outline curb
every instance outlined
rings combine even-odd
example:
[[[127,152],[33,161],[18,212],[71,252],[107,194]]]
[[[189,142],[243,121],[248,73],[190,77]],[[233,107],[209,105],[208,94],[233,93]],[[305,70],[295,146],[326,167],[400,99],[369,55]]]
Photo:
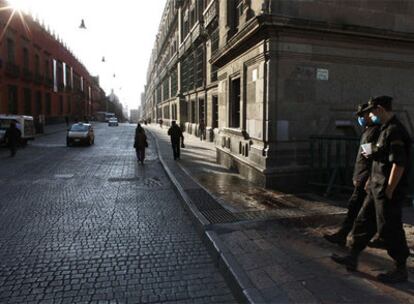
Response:
[[[224,277],[235,297],[240,303],[263,303],[267,301],[260,295],[259,290],[255,287],[243,269],[237,262],[235,258],[213,229],[213,225],[208,222],[193,203],[183,188],[169,168],[162,156],[158,138],[154,135],[152,131],[147,129],[154,139],[156,146],[159,159],[167,175],[170,179],[178,196],[182,198],[181,202],[185,210],[187,210],[190,217],[213,259],[216,265]],[[182,171],[191,178],[185,170]]]

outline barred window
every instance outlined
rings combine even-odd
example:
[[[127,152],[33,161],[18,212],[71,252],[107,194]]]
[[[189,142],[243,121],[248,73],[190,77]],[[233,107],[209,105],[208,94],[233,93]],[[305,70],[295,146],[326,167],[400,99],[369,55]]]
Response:
[[[177,67],[176,67],[172,70],[171,75],[171,90],[170,95],[171,97],[175,97],[177,93],[178,88],[177,75]]]
[[[189,53],[185,58],[183,62],[182,63],[181,75],[182,83],[182,90],[183,92],[187,92],[193,89],[194,89],[194,60],[193,53]]]
[[[163,82],[163,96],[162,100],[164,101],[168,99],[169,99],[170,95],[169,84],[169,79],[170,78],[166,77]]]
[[[217,27],[213,32],[211,36],[211,52],[212,56],[218,49],[219,47],[219,31]],[[217,81],[217,72],[218,70],[216,66],[212,64],[211,67],[211,73],[210,78],[211,76],[211,82],[213,82]]]
[[[213,54],[218,50],[219,46],[219,31],[218,27],[212,32],[211,37],[211,53]]]
[[[162,91],[161,85],[159,85],[157,89],[156,99],[157,103],[157,104],[161,102],[162,97],[161,92],[162,94],[161,90]]]
[[[188,90],[193,90],[194,88],[194,54],[189,54],[188,59],[188,73],[187,78],[188,86]]]
[[[204,75],[204,50],[202,45],[200,45],[195,51],[195,85],[197,88],[202,86],[203,85]]]

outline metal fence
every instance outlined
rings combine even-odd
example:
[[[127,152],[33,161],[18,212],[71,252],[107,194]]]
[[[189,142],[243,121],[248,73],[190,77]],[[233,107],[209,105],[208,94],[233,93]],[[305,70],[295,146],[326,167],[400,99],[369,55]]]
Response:
[[[360,139],[352,137],[320,136],[310,136],[310,155],[311,177],[311,184],[317,186],[324,187],[326,196],[330,195],[333,190],[352,190],[352,178],[355,160],[358,152]],[[410,184],[410,197],[414,197],[414,169],[411,165]],[[414,163],[414,143],[411,150],[411,163]]]

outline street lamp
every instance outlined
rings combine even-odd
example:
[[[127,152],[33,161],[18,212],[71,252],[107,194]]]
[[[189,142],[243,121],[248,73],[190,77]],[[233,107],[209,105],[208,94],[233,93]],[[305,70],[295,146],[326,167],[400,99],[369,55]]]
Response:
[[[81,29],[86,29],[85,23],[83,18],[82,20],[81,18],[81,23],[79,27]]]

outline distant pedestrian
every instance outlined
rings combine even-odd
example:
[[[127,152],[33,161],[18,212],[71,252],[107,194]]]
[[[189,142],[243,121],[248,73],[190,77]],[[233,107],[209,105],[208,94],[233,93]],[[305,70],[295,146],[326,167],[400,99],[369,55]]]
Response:
[[[159,124],[161,129],[163,125],[163,120],[161,119],[159,119]]]
[[[142,125],[138,124],[135,133],[134,147],[136,150],[137,159],[142,165],[144,164],[145,154],[145,150],[148,146],[147,139],[145,132],[145,130],[140,126]]]
[[[367,194],[365,188],[366,183],[369,178],[371,170],[372,160],[365,158],[362,154],[362,145],[367,144],[375,145],[379,135],[379,126],[372,123],[372,122],[369,116],[369,111],[365,111],[369,104],[365,103],[366,104],[359,105],[356,114],[358,117],[358,122],[364,129],[360,139],[360,146],[356,158],[353,175],[353,180],[354,190],[348,202],[348,210],[347,215],[340,228],[338,231],[332,234],[325,234],[324,238],[330,242],[342,246],[346,246],[347,237],[353,227],[356,218],[362,206],[364,200]]]
[[[201,119],[199,125],[199,133],[200,139],[201,141],[205,140],[205,124],[203,119]]]
[[[69,117],[67,116],[65,116],[65,121],[67,128],[69,125]]]
[[[176,121],[172,121],[171,127],[170,127],[168,131],[168,133],[169,137],[170,135],[173,152],[174,160],[179,159],[180,159],[180,140],[181,140],[183,144],[184,140],[184,136],[183,136],[181,128],[176,124]]]
[[[20,142],[21,134],[20,130],[16,127],[16,124],[13,120],[10,124],[9,128],[6,130],[5,134],[5,138],[7,142],[11,153],[10,156],[13,157],[15,156],[19,142]]]
[[[356,270],[358,265],[358,258],[376,232],[384,239],[384,244],[390,257],[394,260],[395,265],[393,269],[377,276],[378,280],[384,283],[397,283],[407,281],[408,277],[406,262],[410,254],[402,222],[402,206],[408,190],[408,175],[411,164],[410,157],[411,140],[408,132],[392,111],[392,98],[388,96],[380,96],[369,101],[367,111],[369,110],[372,123],[381,125],[379,137],[376,144],[371,151],[362,153],[368,158],[373,158],[371,175],[367,185],[368,193],[361,210],[355,222],[352,234],[353,239],[349,254],[345,256],[332,255],[332,259],[337,263],[345,265],[348,270]]]

